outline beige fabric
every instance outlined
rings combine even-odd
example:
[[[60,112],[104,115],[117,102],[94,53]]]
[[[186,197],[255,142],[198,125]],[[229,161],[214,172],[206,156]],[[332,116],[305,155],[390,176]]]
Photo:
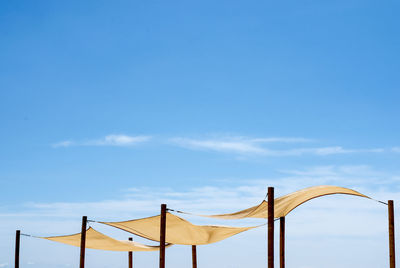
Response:
[[[117,240],[103,234],[97,231],[90,227],[86,233],[86,248],[96,249],[100,250],[117,251],[155,251],[159,250],[159,246],[150,246],[131,241],[127,241]],[[81,239],[81,233],[63,236],[42,237],[41,238],[70,245],[80,247]]]
[[[274,199],[274,213],[275,218],[283,217],[285,216],[298,206],[312,199],[323,196],[327,195],[338,194],[343,194],[359,196],[365,198],[369,198],[369,197],[351,189],[335,186],[315,186],[300,190],[284,196]],[[222,219],[232,219],[255,218],[267,218],[268,214],[268,204],[265,200],[262,203],[256,206],[240,211],[233,213],[228,214],[212,215],[200,215],[203,216]]]
[[[201,245],[214,243],[255,227],[237,227],[215,226],[203,226],[195,225],[177,216],[170,213],[166,213],[166,242],[168,243],[186,245]],[[160,215],[141,219],[119,222],[101,222],[104,224],[110,225],[154,241],[160,241]]]

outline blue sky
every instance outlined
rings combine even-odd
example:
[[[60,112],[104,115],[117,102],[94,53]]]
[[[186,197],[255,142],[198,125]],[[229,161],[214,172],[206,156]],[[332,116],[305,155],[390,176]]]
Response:
[[[395,1],[287,1],[283,3],[268,1],[67,1],[1,1],[0,6],[0,140],[0,214],[5,221],[1,241],[13,241],[10,233],[18,227],[32,230],[44,217],[50,225],[54,221],[43,208],[43,204],[67,215],[69,221],[79,225],[79,218],[84,213],[101,217],[117,217],[121,214],[105,210],[85,209],[89,203],[115,202],[125,208],[119,211],[128,217],[144,216],[158,212],[157,202],[179,196],[183,206],[195,201],[202,205],[212,194],[227,193],[227,200],[244,200],[241,209],[264,197],[265,188],[270,185],[276,186],[278,194],[317,184],[335,184],[360,189],[385,200],[399,196],[399,162],[400,150],[398,117],[400,93],[399,86],[400,38],[398,12],[399,4]],[[127,208],[134,198],[143,199],[146,209],[137,213]],[[0,267],[9,267],[10,259],[6,253],[0,256]],[[236,210],[230,205],[220,205],[213,210]],[[0,245],[3,252],[10,251],[9,243]],[[196,193],[196,199],[189,198],[187,193]],[[252,187],[250,191],[241,192],[242,187]],[[305,260],[304,268],[313,266]],[[163,189],[171,195],[163,196]],[[66,231],[74,231],[65,224]],[[234,262],[225,267],[235,267]]]

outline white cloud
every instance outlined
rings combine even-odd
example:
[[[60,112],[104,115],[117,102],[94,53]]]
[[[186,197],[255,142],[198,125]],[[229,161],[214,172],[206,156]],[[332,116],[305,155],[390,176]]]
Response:
[[[1,262],[0,267],[8,267],[9,266],[8,263],[2,263]]]
[[[237,208],[245,208],[257,204],[265,197],[267,186],[272,186],[276,187],[277,196],[283,195],[299,189],[316,185],[336,185],[357,189],[365,194],[385,199],[383,193],[396,193],[400,190],[398,186],[392,186],[399,181],[399,175],[392,175],[374,170],[364,164],[357,166],[319,166],[298,170],[281,170],[282,176],[268,179],[234,180],[224,180],[223,186],[206,186],[188,189],[183,191],[178,191],[173,188],[129,188],[124,190],[118,199],[110,200],[105,200],[81,203],[69,202],[41,203],[32,202],[25,204],[25,208],[21,216],[31,216],[35,215],[68,218],[86,214],[104,217],[113,217],[119,215],[131,215],[132,211],[142,214],[151,213],[158,213],[160,203],[167,203],[170,208],[195,212],[210,213],[219,213]],[[18,216],[18,212],[11,214],[0,214],[0,216]]]
[[[178,137],[180,138],[174,138],[170,140],[172,143],[184,148],[195,150],[203,150],[220,152],[242,154],[253,155],[274,156],[276,157],[283,156],[317,155],[322,156],[340,154],[363,153],[379,153],[384,152],[384,149],[379,148],[373,149],[347,149],[340,146],[318,147],[301,148],[281,149],[271,149],[266,147],[263,143],[282,142],[290,143],[301,142],[308,142],[312,140],[302,139],[304,138],[256,138],[234,137],[226,137],[211,139],[195,139]]]
[[[392,147],[392,151],[398,153],[400,153],[400,147]]]
[[[149,136],[130,136],[122,134],[112,134],[104,137],[100,139],[97,139],[80,142],[72,141],[68,140],[56,143],[52,145],[55,148],[59,147],[82,146],[130,146],[137,145],[137,144],[149,141],[152,138]]]
[[[381,153],[386,151],[382,148],[366,149],[350,149],[339,146],[310,147],[290,148],[286,147],[282,149],[277,148],[276,144],[289,143],[308,143],[314,141],[310,139],[295,137],[278,137],[252,138],[240,136],[227,136],[225,137],[216,137],[204,139],[197,139],[181,137],[172,138],[168,140],[171,144],[191,150],[196,150],[211,151],[225,153],[231,153],[248,156],[253,155],[271,157],[295,156],[310,155],[324,156],[342,154],[367,153]],[[149,141],[153,137],[149,136],[130,136],[122,134],[111,134],[99,139],[88,140],[84,141],[76,141],[68,140],[59,142],[52,145],[55,148],[61,147],[80,146],[132,146]],[[396,152],[400,152],[400,147],[393,147],[391,151]],[[273,150],[270,146],[273,142],[275,145]]]
[[[366,165],[342,165],[338,166],[332,165],[326,166],[319,166],[308,168],[301,170],[284,170],[281,172],[288,174],[317,177],[320,176],[334,176],[338,177],[343,176],[347,177],[350,176],[355,177],[353,176],[370,177],[375,177],[379,176],[383,178],[390,177],[388,174],[374,170],[370,166]]]
[[[84,143],[84,145],[89,145],[108,146],[129,146],[144,142],[149,141],[151,137],[147,136],[136,136],[118,135],[112,134],[114,135],[108,135],[103,138],[102,139],[89,141]]]
[[[315,140],[303,138],[297,137],[268,137],[266,138],[257,138],[251,139],[252,142],[269,143],[306,143],[314,141]]]
[[[358,153],[379,153],[384,152],[384,149],[379,148],[373,149],[346,149],[340,146],[333,146],[331,147],[327,147],[305,148],[301,148],[285,150],[279,150],[273,151],[277,156],[282,155],[280,156],[291,155],[302,155],[306,154],[319,155],[321,156],[326,155],[343,154]]]
[[[54,148],[63,147],[69,147],[74,145],[75,143],[72,141],[67,140],[65,141],[59,142],[52,145]]]
[[[254,153],[258,154],[267,152],[259,145],[249,140],[199,140],[184,138],[175,138],[170,140],[179,146],[191,149],[209,150],[223,152],[249,153]]]

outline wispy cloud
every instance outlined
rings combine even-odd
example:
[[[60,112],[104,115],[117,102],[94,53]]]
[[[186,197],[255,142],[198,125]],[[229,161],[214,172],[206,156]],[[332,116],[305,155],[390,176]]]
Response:
[[[134,145],[148,141],[152,137],[148,136],[135,136],[121,135],[117,135],[113,134],[115,135],[110,135],[106,136],[103,138],[98,140],[94,140],[86,142],[85,145],[104,146],[129,146]]]
[[[146,142],[152,138],[149,136],[130,136],[122,134],[111,134],[99,139],[96,139],[84,141],[74,141],[68,140],[59,142],[52,145],[55,148],[61,147],[80,146],[131,146]]]
[[[218,213],[236,208],[243,208],[257,204],[264,198],[267,186],[273,186],[277,188],[277,195],[283,195],[307,187],[318,185],[337,185],[352,188],[377,198],[385,198],[382,193],[393,193],[400,194],[400,188],[397,184],[400,178],[398,174],[390,174],[372,169],[370,166],[363,165],[353,166],[319,166],[296,170],[281,170],[281,176],[267,179],[225,180],[221,186],[207,186],[191,188],[179,191],[173,188],[128,188],[123,190],[120,199],[85,202],[68,202],[40,203],[34,202],[25,204],[25,208],[34,213],[32,215],[59,217],[71,217],[85,214],[109,217],[131,215],[132,211],[139,213],[158,213],[159,204],[166,202],[171,209],[183,209],[194,212],[202,211],[203,212]]]
[[[63,141],[52,144],[52,147],[56,148],[61,147],[68,147],[76,145],[75,142],[68,140],[64,140],[66,141]]]
[[[251,155],[271,157],[298,156],[309,155],[324,156],[342,154],[369,153],[400,152],[400,147],[394,147],[390,149],[377,148],[365,149],[361,149],[345,148],[341,146],[331,146],[309,147],[299,146],[298,144],[315,142],[315,140],[298,137],[267,137],[255,138],[240,136],[220,136],[222,137],[202,138],[196,138],[178,137],[167,139],[168,143],[173,145],[192,150],[207,151],[211,151],[223,153],[228,153],[251,156]],[[142,143],[147,142],[153,138],[150,136],[132,136],[121,134],[112,134],[101,138],[81,141],[67,140],[55,143],[51,146],[55,148],[77,146],[133,146]]]
[[[319,155],[323,156],[324,155],[342,154],[359,153],[381,153],[385,151],[385,150],[381,148],[367,149],[347,149],[340,146],[331,146],[329,147],[325,147],[303,148],[298,148],[286,150],[277,150],[273,151],[269,150],[270,154],[273,155],[279,156],[302,155],[306,154]]]
[[[305,143],[312,142],[315,140],[303,138],[297,137],[268,137],[266,138],[259,138],[249,139],[249,141],[257,143]]]
[[[339,166],[331,165],[326,166],[319,166],[296,170],[281,170],[281,174],[286,174],[289,176],[281,178],[284,181],[292,181],[290,180],[301,182],[301,185],[328,184],[332,184],[345,185],[351,187],[355,186],[362,189],[367,189],[375,192],[384,191],[388,192],[395,191],[400,191],[400,186],[398,183],[400,180],[399,174],[392,174],[381,171],[377,171],[366,165],[343,165]]]
[[[272,149],[266,146],[266,144],[275,143],[301,143],[313,141],[312,140],[301,138],[256,138],[234,137],[226,137],[210,139],[195,139],[178,137],[169,140],[174,144],[181,147],[194,150],[203,150],[221,152],[230,153],[245,154],[249,155],[254,154],[268,156],[290,156],[313,155],[318,155],[322,156],[326,155],[360,153],[380,153],[386,151],[382,148],[366,149],[349,149],[338,146],[314,147],[306,147],[283,149]]]
[[[258,143],[253,142],[250,140],[239,139],[221,140],[220,139],[216,140],[200,140],[185,138],[174,138],[170,141],[179,146],[190,149],[207,150],[217,151],[222,152],[250,153],[265,153],[265,149],[261,147]]]
[[[400,147],[392,147],[392,151],[398,153],[400,153]]]
[[[174,144],[185,148],[197,150],[206,150],[222,152],[228,152],[246,154],[272,154],[276,152],[265,148],[264,144],[279,143],[301,143],[310,142],[313,140],[304,138],[292,137],[277,137],[255,138],[251,138],[240,136],[231,136],[227,137],[222,137],[207,139],[195,139],[180,137],[169,139]]]

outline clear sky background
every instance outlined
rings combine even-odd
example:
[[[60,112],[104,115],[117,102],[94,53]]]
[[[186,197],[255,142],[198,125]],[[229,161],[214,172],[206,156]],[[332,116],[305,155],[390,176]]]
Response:
[[[50,235],[79,232],[79,221],[82,214],[97,219],[126,219],[157,214],[161,202],[197,212],[228,212],[252,206],[264,198],[267,186],[275,186],[277,196],[312,185],[331,184],[353,188],[383,200],[400,198],[399,140],[400,88],[400,38],[399,3],[395,1],[288,1],[277,3],[270,1],[98,1],[1,1],[0,7],[0,267],[12,267],[14,230],[18,228],[36,235]],[[328,197],[304,206],[293,217],[292,233],[288,232],[288,266],[301,268],[334,267],[387,267],[386,208],[382,205],[347,197]],[[265,230],[259,230],[200,250],[202,267],[247,267],[265,267]],[[24,238],[22,266],[36,268],[77,266],[78,249]],[[124,254],[91,252],[86,267],[126,267]],[[189,250],[178,247],[171,250],[167,264],[178,268],[190,265]],[[157,254],[145,253],[137,256],[137,267],[157,267]],[[239,245],[248,245],[243,256],[233,252]],[[188,251],[188,259],[181,263],[182,250]],[[313,219],[315,210],[321,214]],[[203,219],[192,219],[205,224]]]

